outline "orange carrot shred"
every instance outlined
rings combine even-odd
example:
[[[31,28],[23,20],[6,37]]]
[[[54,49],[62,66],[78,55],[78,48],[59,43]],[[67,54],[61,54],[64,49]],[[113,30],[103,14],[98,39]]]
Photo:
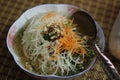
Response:
[[[83,48],[80,44],[81,42],[79,41],[82,41],[81,37],[77,36],[75,32],[73,32],[72,27],[66,27],[64,28],[63,37],[62,37],[58,40],[60,43],[57,48],[56,53],[57,54],[58,54],[62,51],[64,50],[71,51],[72,49],[72,54],[76,53],[81,54],[85,54],[86,52],[85,48]]]

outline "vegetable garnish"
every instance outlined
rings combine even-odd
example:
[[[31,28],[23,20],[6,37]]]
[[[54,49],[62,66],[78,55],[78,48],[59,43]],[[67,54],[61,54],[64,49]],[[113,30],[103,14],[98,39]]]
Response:
[[[68,27],[64,26],[63,31],[63,33],[62,37],[61,37],[58,39],[59,45],[58,44],[55,54],[54,52],[55,56],[63,51],[71,51],[73,55],[74,54],[76,53],[79,54],[86,54],[86,50],[84,45],[83,47],[83,44],[84,40],[80,37],[82,36],[79,36],[75,33],[77,32],[74,32],[72,27],[70,26],[71,27],[66,26]]]

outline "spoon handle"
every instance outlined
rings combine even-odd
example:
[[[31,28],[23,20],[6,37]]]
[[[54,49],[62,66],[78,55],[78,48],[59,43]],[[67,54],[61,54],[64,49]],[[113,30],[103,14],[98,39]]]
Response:
[[[99,46],[98,48],[97,44],[95,44],[95,50],[99,55],[99,56],[102,61],[103,62],[101,62],[105,71],[110,79],[111,80],[120,80],[120,75],[119,74],[110,60],[101,52]]]

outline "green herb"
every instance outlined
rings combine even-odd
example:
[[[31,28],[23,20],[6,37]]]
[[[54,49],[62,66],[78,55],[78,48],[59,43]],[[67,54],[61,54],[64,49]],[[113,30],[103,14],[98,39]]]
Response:
[[[45,40],[50,41],[51,41],[51,37],[50,39],[51,36],[48,34],[46,34],[43,36]]]

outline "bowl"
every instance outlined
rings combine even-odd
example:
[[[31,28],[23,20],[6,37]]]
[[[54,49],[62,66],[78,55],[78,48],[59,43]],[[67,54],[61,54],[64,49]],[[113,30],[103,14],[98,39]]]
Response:
[[[72,15],[75,12],[79,10],[81,10],[77,7],[72,5],[66,4],[45,4],[43,5],[39,5],[27,10],[27,11],[24,12],[13,24],[10,28],[8,32],[6,43],[7,43],[8,50],[9,50],[11,55],[12,55],[15,62],[21,69],[29,75],[35,78],[40,79],[45,79],[49,80],[58,79],[62,80],[60,79],[72,78],[78,76],[80,76],[84,74],[92,68],[96,60],[96,56],[93,58],[89,66],[83,71],[79,73],[73,75],[67,76],[61,76],[53,75],[55,76],[51,75],[46,76],[40,75],[38,74],[30,71],[25,68],[24,67],[21,63],[20,57],[16,54],[14,49],[13,46],[15,36],[18,31],[25,25],[27,21],[35,15],[43,13],[41,14],[43,14],[47,12],[53,11],[58,12],[65,16],[69,16],[68,17]],[[98,43],[97,43],[99,46],[102,52],[104,50],[105,46],[105,39],[103,31],[99,24],[95,21],[97,30]]]

